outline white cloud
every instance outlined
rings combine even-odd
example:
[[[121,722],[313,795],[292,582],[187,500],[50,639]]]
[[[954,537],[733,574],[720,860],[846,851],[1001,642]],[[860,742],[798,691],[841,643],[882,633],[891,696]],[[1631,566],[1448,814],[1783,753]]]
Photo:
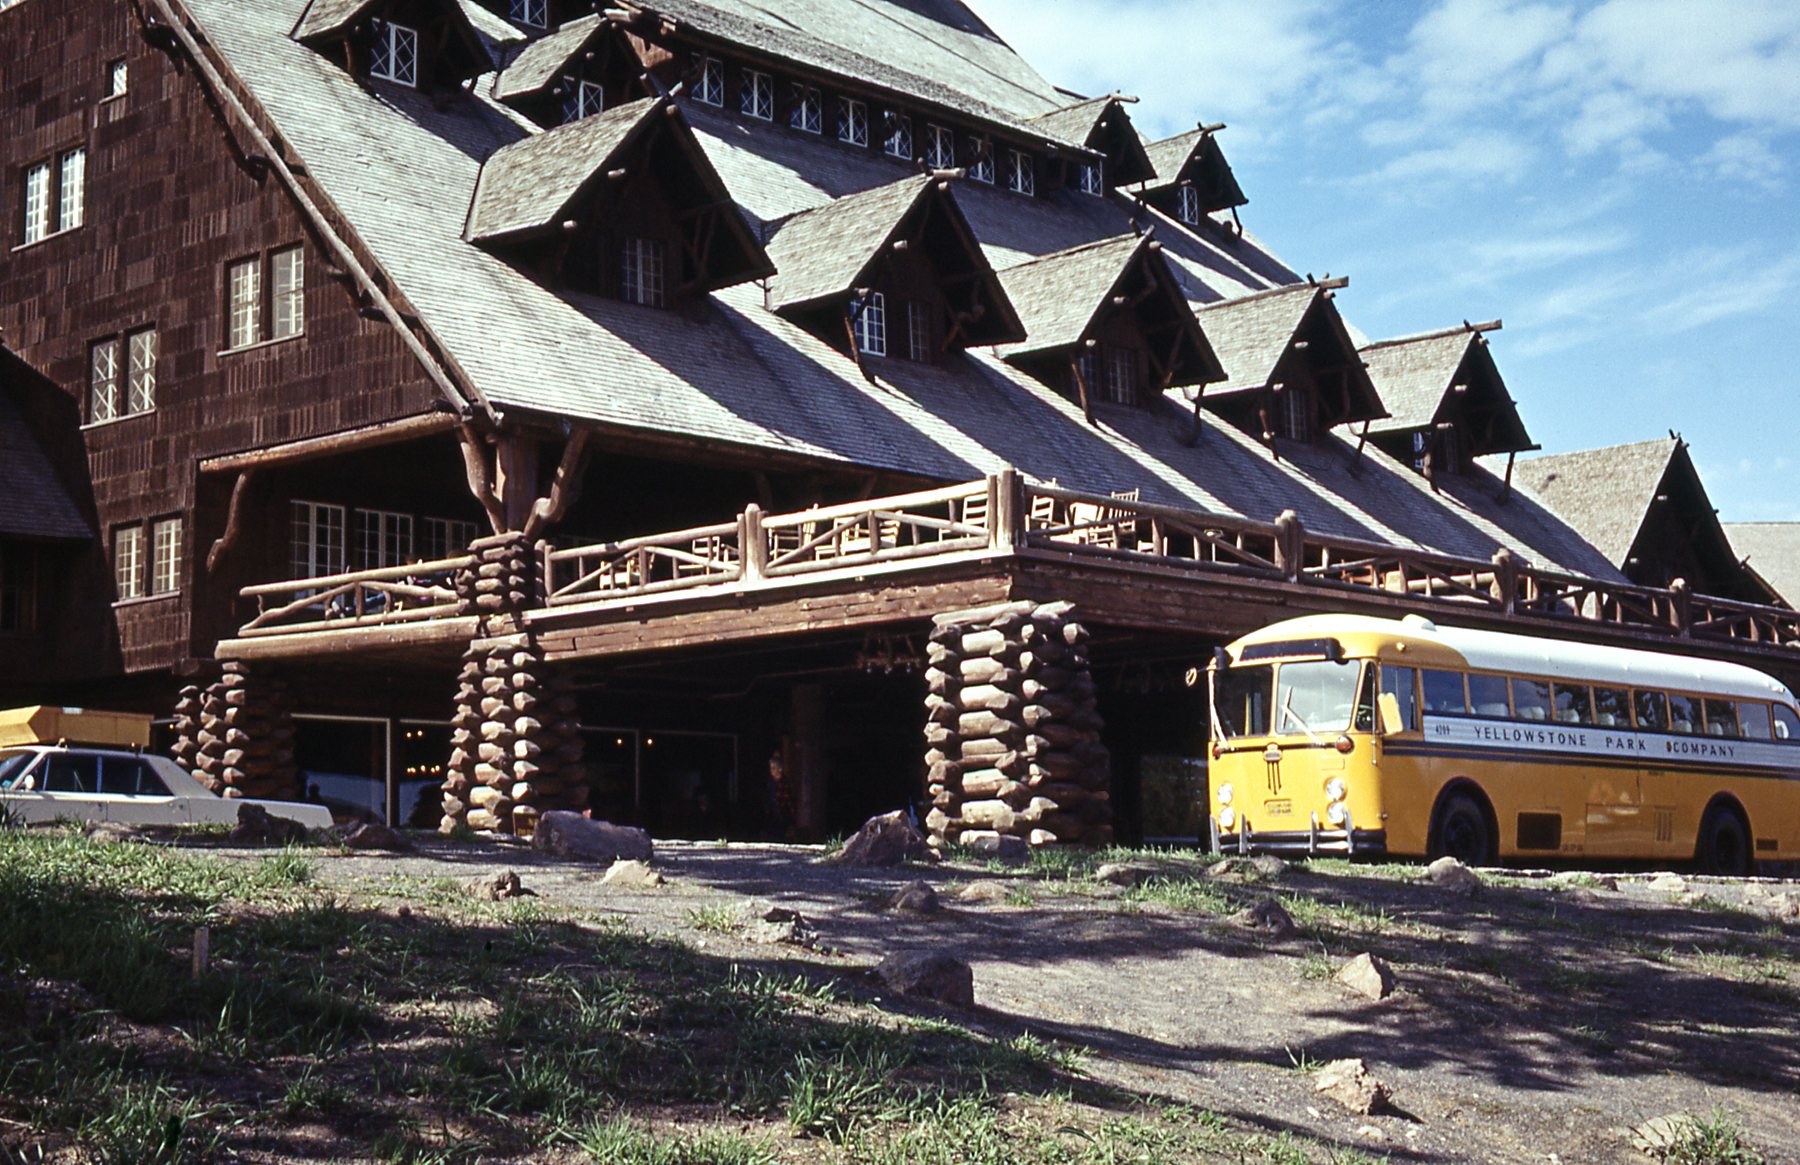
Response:
[[[1359,183],[1378,183],[1401,187],[1431,185],[1445,182],[1466,183],[1477,180],[1498,179],[1510,182],[1522,176],[1530,166],[1534,151],[1524,141],[1497,131],[1477,131],[1442,144],[1415,149],[1395,157],[1377,169],[1354,180]]]
[[[1772,191],[1779,189],[1787,168],[1785,163],[1762,135],[1745,132],[1726,136],[1717,140],[1698,162],[1703,171],[1730,183]]]

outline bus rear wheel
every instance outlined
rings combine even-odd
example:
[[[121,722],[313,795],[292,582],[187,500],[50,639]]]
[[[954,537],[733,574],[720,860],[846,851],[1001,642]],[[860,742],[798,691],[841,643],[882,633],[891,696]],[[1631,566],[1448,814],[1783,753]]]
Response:
[[[1747,827],[1739,812],[1728,804],[1714,804],[1708,808],[1701,822],[1696,844],[1696,860],[1702,871],[1709,874],[1739,876],[1751,874],[1754,868]]]
[[[1433,839],[1429,854],[1433,859],[1449,855],[1465,865],[1489,865],[1494,859],[1494,838],[1485,809],[1473,794],[1466,792],[1457,792],[1449,795],[1440,805],[1432,833]]]

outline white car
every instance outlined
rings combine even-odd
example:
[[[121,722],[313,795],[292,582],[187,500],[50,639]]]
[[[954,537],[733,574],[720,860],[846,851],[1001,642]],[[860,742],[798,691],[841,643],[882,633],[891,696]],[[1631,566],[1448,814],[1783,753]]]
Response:
[[[296,802],[222,798],[213,793],[171,759],[151,754],[113,749],[30,745],[0,749],[0,815],[25,824],[71,820],[142,825],[236,824],[239,806],[256,803],[273,816],[291,819],[310,829],[331,827],[331,812],[324,806]]]

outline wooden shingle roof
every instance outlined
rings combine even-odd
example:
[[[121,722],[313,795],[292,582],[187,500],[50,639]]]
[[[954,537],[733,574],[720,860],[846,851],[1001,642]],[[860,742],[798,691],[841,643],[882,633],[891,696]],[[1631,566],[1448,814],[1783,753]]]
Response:
[[[1779,522],[1731,522],[1723,525],[1734,552],[1747,559],[1747,566],[1770,585],[1791,606],[1800,605],[1800,521]]]
[[[1648,441],[1520,459],[1515,468],[1515,480],[1554,509],[1615,564],[1623,568],[1679,444],[1672,437]]]
[[[483,163],[469,211],[465,237],[472,242],[487,242],[555,227],[588,186],[600,180],[627,146],[653,125],[652,118],[665,108],[674,109],[665,98],[645,98],[520,140],[495,152]]]
[[[1311,284],[1297,284],[1198,307],[1199,317],[1227,376],[1212,392],[1218,394],[1257,389],[1268,385],[1275,376],[1276,369],[1310,310],[1323,293]]]
[[[1371,422],[1371,433],[1417,431],[1451,419],[1461,424],[1470,455],[1524,451],[1535,448],[1494,364],[1482,331],[1495,325],[1464,325],[1431,333],[1376,342],[1361,348],[1361,354],[1389,416]]]
[[[499,74],[494,87],[494,95],[499,100],[510,101],[539,92],[554,82],[582,52],[591,38],[604,27],[603,18],[596,14],[570,21],[552,33],[530,44]]]
[[[1142,185],[1145,192],[1160,190],[1185,182],[1191,184],[1200,197],[1201,210],[1208,213],[1246,204],[1248,200],[1236,180],[1219,144],[1213,128],[1197,129],[1149,144],[1144,149],[1155,175]]]
[[[23,371],[23,363],[0,347],[0,536],[46,540],[85,541],[93,537],[93,531],[61,482],[39,440],[12,399],[13,379]],[[74,435],[74,409],[69,409],[70,438],[78,444],[80,438]]]
[[[766,247],[777,272],[769,281],[769,304],[776,310],[807,306],[820,300],[851,294],[869,268],[895,238],[903,220],[934,186],[945,187],[948,180],[919,175],[834,201],[816,209],[802,212],[780,224]]]
[[[1105,155],[1113,172],[1109,177],[1117,184],[1137,183],[1153,178],[1156,172],[1124,107],[1126,99],[1116,93],[1077,102],[1031,119],[1030,123],[1053,137],[1080,143]]]

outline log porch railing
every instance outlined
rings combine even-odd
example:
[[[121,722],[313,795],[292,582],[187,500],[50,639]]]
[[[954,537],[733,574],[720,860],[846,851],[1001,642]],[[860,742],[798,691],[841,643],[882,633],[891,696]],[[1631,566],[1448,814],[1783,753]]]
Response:
[[[1503,549],[1485,561],[1309,532],[1292,513],[1263,522],[1029,483],[1009,471],[961,485],[771,516],[752,504],[730,522],[605,543],[543,549],[541,563],[544,608],[632,600],[665,592],[745,589],[846,568],[926,566],[953,556],[1049,555],[1072,561],[1103,561],[1193,576],[1230,576],[1360,592],[1406,594],[1426,609],[1479,609],[1490,614],[1600,625],[1669,636],[1800,649],[1800,612],[1693,594],[1679,584],[1667,590],[1610,582],[1534,567]],[[447,578],[469,560],[458,558],[244,588],[258,612],[240,634],[247,636],[440,618],[460,613]]]

